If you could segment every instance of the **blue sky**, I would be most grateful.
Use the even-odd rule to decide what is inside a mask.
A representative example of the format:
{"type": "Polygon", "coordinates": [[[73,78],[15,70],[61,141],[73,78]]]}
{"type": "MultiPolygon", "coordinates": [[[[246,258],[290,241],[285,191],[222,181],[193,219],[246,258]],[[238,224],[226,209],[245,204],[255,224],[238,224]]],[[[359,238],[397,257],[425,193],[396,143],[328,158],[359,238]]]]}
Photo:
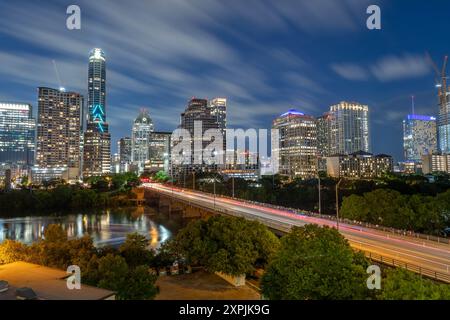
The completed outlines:
{"type": "Polygon", "coordinates": [[[130,134],[132,122],[141,107],[148,108],[158,130],[173,130],[179,122],[179,116],[192,96],[211,98],[219,96],[228,98],[228,117],[230,126],[245,128],[269,128],[273,118],[291,107],[316,116],[328,110],[330,105],[343,100],[356,101],[370,105],[371,114],[372,150],[376,153],[389,153],[402,160],[402,119],[411,109],[411,94],[416,96],[416,113],[436,115],[438,111],[433,69],[427,61],[425,53],[429,52],[440,67],[444,54],[450,53],[446,34],[450,28],[450,1],[303,0],[160,0],[30,1],[22,0],[12,1],[0,0],[0,100],[27,102],[37,108],[37,86],[59,87],[52,60],[56,61],[63,84],[68,89],[86,94],[87,80],[87,56],[92,47],[101,47],[107,55],[107,116],[112,134],[114,151],[117,139],[130,134]],[[366,9],[371,3],[381,6],[382,30],[367,30],[366,25],[366,9]],[[66,25],[66,7],[72,4],[80,5],[82,15],[81,30],[67,30],[66,25]]]}

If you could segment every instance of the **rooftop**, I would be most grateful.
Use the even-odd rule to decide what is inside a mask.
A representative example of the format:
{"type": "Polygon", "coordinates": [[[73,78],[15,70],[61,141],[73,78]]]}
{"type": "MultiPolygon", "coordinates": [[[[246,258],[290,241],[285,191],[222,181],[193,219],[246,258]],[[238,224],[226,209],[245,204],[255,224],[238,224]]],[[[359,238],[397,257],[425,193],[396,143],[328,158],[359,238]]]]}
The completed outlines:
{"type": "Polygon", "coordinates": [[[82,284],[80,290],[68,290],[66,279],[69,275],[66,271],[24,262],[17,262],[4,265],[0,265],[0,279],[9,282],[9,290],[0,293],[0,300],[16,300],[16,290],[25,287],[31,288],[36,294],[39,300],[101,300],[114,299],[114,292],[82,284]]]}

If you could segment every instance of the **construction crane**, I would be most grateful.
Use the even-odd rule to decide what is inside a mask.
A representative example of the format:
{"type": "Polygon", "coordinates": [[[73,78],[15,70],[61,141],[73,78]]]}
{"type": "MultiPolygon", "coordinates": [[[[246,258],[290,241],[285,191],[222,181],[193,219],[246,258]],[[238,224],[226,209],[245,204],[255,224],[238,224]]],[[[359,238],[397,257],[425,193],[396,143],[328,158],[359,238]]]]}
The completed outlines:
{"type": "Polygon", "coordinates": [[[65,89],[63,85],[62,84],[62,83],[59,72],[57,67],[56,62],[55,60],[52,60],[54,68],[58,83],[59,87],[59,90],[63,92],[65,91],[65,89]]]}

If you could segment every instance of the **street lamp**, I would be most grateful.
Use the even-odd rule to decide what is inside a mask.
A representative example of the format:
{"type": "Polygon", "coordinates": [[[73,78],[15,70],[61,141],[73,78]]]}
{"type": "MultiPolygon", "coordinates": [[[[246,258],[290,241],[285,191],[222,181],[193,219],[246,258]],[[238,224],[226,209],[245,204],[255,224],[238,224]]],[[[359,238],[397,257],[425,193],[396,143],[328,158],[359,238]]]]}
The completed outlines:
{"type": "Polygon", "coordinates": [[[339,232],[339,197],[338,192],[339,186],[343,180],[342,178],[341,178],[336,185],[336,209],[337,225],[337,229],[339,232]]]}

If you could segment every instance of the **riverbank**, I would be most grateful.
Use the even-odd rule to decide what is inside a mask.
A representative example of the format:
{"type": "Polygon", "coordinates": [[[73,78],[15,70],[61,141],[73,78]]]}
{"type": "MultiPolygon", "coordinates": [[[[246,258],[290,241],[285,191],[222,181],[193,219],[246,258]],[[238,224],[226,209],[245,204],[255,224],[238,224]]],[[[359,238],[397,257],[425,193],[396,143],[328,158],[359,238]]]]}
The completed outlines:
{"type": "Polygon", "coordinates": [[[86,188],[76,185],[60,185],[50,189],[28,189],[14,190],[0,193],[0,215],[10,215],[14,213],[25,213],[32,215],[36,212],[63,212],[69,210],[92,209],[99,209],[125,207],[134,205],[136,196],[131,190],[110,190],[102,191],[86,188]]]}

